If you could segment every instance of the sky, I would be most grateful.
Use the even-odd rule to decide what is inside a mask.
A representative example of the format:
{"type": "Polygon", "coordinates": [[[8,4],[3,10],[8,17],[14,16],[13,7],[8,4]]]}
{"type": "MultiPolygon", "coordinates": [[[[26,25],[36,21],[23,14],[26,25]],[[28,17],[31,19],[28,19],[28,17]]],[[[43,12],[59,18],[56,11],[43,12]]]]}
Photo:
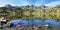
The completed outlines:
{"type": "Polygon", "coordinates": [[[52,6],[60,5],[60,0],[0,0],[0,7],[5,6],[7,4],[9,4],[13,6],[24,6],[29,5],[40,6],[41,5],[52,6]]]}

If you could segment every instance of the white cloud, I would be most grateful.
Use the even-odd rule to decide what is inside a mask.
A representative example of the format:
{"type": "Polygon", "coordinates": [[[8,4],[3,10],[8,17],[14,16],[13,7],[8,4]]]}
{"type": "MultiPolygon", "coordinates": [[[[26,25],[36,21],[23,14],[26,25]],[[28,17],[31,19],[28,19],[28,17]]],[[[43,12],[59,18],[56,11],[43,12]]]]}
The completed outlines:
{"type": "Polygon", "coordinates": [[[13,6],[19,6],[30,5],[28,1],[27,3],[27,0],[0,0],[0,7],[5,6],[7,4],[9,4],[13,6]]]}
{"type": "MultiPolygon", "coordinates": [[[[26,0],[0,0],[0,7],[3,6],[5,6],[7,4],[11,4],[13,6],[21,6],[28,5],[32,5],[26,0]]],[[[54,1],[52,2],[44,5],[49,6],[55,6],[60,4],[60,1],[54,1]]],[[[44,0],[37,0],[34,4],[35,6],[39,6],[43,4],[45,1],[46,0],[42,1],[44,0]]]]}
{"type": "Polygon", "coordinates": [[[0,0],[0,7],[1,7],[9,3],[7,0],[0,0]]]}
{"type": "Polygon", "coordinates": [[[47,6],[49,6],[53,7],[57,5],[60,5],[60,1],[55,1],[48,4],[44,4],[47,6]]]}

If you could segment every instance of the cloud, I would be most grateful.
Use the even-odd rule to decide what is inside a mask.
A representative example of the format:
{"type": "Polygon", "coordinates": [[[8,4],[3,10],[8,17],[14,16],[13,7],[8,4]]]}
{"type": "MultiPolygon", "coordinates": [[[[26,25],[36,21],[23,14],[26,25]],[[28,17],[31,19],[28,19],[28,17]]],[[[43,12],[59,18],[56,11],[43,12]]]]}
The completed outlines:
{"type": "Polygon", "coordinates": [[[5,5],[8,4],[12,5],[13,6],[24,6],[34,4],[32,5],[39,6],[45,4],[47,6],[54,6],[58,4],[60,4],[60,0],[0,0],[0,7],[5,5]]]}
{"type": "Polygon", "coordinates": [[[48,6],[52,6],[53,7],[57,5],[60,5],[60,1],[54,1],[52,2],[44,5],[48,6]]]}
{"type": "Polygon", "coordinates": [[[7,4],[9,4],[13,6],[21,6],[30,4],[26,1],[28,0],[0,0],[0,7],[5,6],[7,4]]]}
{"type": "Polygon", "coordinates": [[[8,0],[6,3],[6,0],[0,0],[0,7],[5,5],[8,4],[8,0]]]}

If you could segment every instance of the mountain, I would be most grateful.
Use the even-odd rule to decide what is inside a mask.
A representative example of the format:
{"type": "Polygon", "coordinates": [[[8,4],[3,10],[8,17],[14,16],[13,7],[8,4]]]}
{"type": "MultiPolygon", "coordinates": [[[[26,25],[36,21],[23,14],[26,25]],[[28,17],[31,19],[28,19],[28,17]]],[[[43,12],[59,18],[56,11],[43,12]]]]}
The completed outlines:
{"type": "Polygon", "coordinates": [[[51,8],[51,7],[43,5],[42,6],[38,6],[30,5],[32,6],[26,5],[28,6],[21,6],[22,9],[30,9],[35,10],[46,9],[51,8]]]}
{"type": "Polygon", "coordinates": [[[20,6],[12,6],[9,4],[5,5],[4,7],[11,9],[18,8],[24,9],[28,10],[26,9],[31,10],[29,9],[35,10],[46,9],[51,8],[51,7],[43,5],[41,6],[36,6],[32,5],[20,6]]]}
{"type": "Polygon", "coordinates": [[[12,9],[17,8],[21,8],[17,6],[12,6],[9,4],[5,5],[4,7],[12,9]]]}
{"type": "Polygon", "coordinates": [[[9,5],[11,4],[8,4],[3,7],[9,8],[12,9],[10,8],[14,8],[16,7],[9,5]]]}

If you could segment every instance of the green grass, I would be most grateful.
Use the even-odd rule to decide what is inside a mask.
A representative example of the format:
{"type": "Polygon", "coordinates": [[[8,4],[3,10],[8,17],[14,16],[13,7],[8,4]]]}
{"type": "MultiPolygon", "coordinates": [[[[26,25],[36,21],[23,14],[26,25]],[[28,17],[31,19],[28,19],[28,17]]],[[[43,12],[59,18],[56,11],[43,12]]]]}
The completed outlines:
{"type": "Polygon", "coordinates": [[[0,30],[2,30],[1,28],[0,30]]]}

